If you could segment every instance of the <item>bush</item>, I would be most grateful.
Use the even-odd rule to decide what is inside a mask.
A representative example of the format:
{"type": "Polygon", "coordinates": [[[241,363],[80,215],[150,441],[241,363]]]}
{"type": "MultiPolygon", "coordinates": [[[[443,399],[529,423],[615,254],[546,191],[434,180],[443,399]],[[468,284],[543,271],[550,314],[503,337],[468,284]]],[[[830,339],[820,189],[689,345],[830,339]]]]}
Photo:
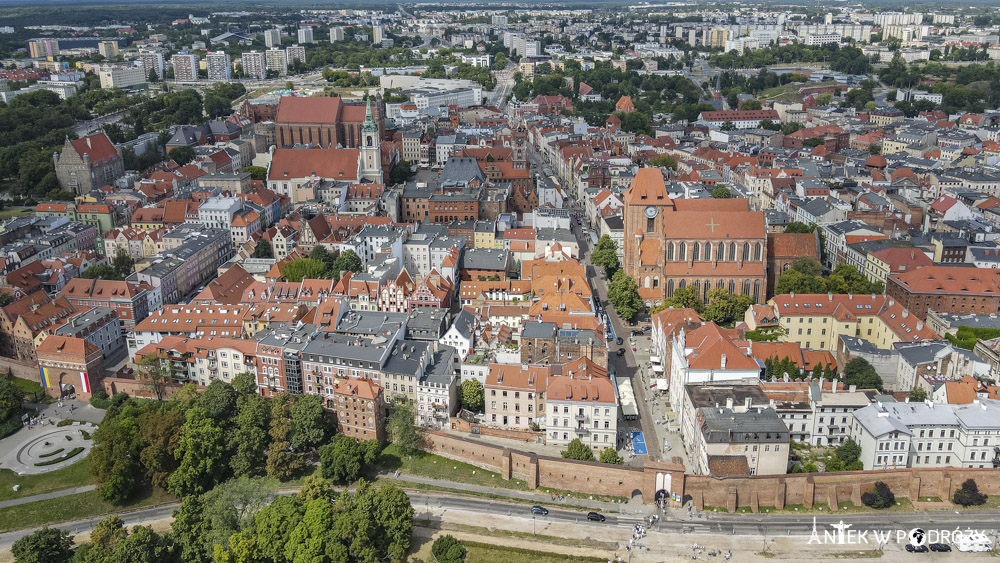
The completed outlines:
{"type": "Polygon", "coordinates": [[[0,423],[0,438],[7,437],[23,427],[19,414],[15,414],[6,420],[0,423]]]}
{"type": "Polygon", "coordinates": [[[877,509],[882,509],[889,508],[895,505],[895,499],[894,494],[884,482],[878,481],[874,485],[874,490],[863,493],[861,497],[862,503],[866,506],[877,509]]]}
{"type": "Polygon", "coordinates": [[[55,426],[59,427],[63,427],[67,426],[72,425],[74,421],[70,419],[63,419],[55,426]]]}
{"type": "Polygon", "coordinates": [[[85,449],[82,447],[77,447],[72,450],[68,453],[58,458],[48,460],[34,464],[34,465],[39,467],[51,465],[65,461],[70,459],[76,456],[85,449]]]}
{"type": "Polygon", "coordinates": [[[104,390],[99,390],[94,392],[89,402],[91,406],[104,410],[105,410],[111,406],[111,402],[110,398],[104,390]]]}
{"type": "Polygon", "coordinates": [[[39,457],[42,458],[46,458],[51,457],[60,453],[64,451],[64,448],[60,448],[58,449],[44,454],[40,454],[39,457]]]}
{"type": "Polygon", "coordinates": [[[976,483],[973,479],[969,479],[962,483],[961,488],[954,493],[953,500],[955,503],[965,507],[982,505],[986,503],[988,495],[980,492],[976,483]]]}
{"type": "Polygon", "coordinates": [[[432,554],[438,563],[462,563],[465,558],[466,551],[463,545],[457,539],[450,535],[444,535],[435,540],[432,546],[432,554]]]}

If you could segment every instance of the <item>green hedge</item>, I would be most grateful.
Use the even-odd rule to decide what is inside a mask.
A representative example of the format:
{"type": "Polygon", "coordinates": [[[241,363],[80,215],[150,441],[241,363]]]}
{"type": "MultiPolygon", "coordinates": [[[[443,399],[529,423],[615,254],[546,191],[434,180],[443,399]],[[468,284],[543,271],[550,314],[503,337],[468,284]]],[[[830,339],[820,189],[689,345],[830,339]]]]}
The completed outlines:
{"type": "Polygon", "coordinates": [[[46,458],[54,456],[64,451],[65,451],[63,447],[48,453],[42,454],[39,455],[40,458],[46,458]]]}
{"type": "Polygon", "coordinates": [[[85,449],[82,447],[75,448],[65,455],[58,458],[47,460],[43,462],[35,463],[34,465],[39,467],[51,465],[65,461],[71,459],[80,453],[85,449]]]}
{"type": "Polygon", "coordinates": [[[0,438],[7,437],[23,427],[21,420],[21,412],[19,411],[5,421],[0,422],[0,438]]]}
{"type": "Polygon", "coordinates": [[[990,328],[975,328],[962,325],[958,329],[954,335],[946,334],[946,338],[954,345],[961,348],[972,350],[978,340],[987,340],[1000,337],[1000,329],[990,328]]]}
{"type": "Polygon", "coordinates": [[[102,390],[98,390],[93,393],[91,398],[89,402],[93,407],[106,410],[111,404],[111,400],[107,393],[102,390]]]}

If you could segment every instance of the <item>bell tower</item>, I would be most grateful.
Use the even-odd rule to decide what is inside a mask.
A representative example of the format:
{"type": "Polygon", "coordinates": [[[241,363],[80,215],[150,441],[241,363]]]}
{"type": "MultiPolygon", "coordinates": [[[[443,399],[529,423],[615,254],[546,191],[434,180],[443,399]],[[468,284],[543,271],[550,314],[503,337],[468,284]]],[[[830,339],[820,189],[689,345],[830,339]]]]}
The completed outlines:
{"type": "Polygon", "coordinates": [[[512,158],[514,169],[524,169],[528,168],[527,163],[527,132],[523,126],[518,126],[512,133],[512,158]]]}
{"type": "Polygon", "coordinates": [[[373,117],[371,102],[369,101],[366,108],[366,116],[361,128],[361,140],[360,155],[361,161],[360,176],[374,183],[381,184],[383,180],[383,173],[381,163],[381,146],[378,125],[373,117]]]}

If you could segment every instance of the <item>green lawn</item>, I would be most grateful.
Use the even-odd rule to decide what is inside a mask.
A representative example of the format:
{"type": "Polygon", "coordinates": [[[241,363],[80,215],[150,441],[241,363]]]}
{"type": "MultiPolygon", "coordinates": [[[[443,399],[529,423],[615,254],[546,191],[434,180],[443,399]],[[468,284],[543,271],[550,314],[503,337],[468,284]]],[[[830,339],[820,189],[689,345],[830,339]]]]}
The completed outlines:
{"type": "Polygon", "coordinates": [[[34,381],[29,380],[17,377],[11,377],[10,380],[14,385],[24,393],[25,397],[28,401],[37,403],[41,402],[45,403],[54,402],[54,398],[45,395],[44,391],[40,384],[34,381]]]}
{"type": "MultiPolygon", "coordinates": [[[[588,499],[609,502],[626,499],[609,495],[590,495],[582,493],[548,488],[530,489],[525,481],[518,479],[503,480],[498,473],[486,470],[469,464],[448,459],[437,455],[424,452],[411,456],[402,456],[394,444],[389,444],[383,451],[376,469],[387,472],[399,471],[401,473],[461,483],[553,495],[558,494],[577,499],[588,499]]],[[[370,480],[375,478],[371,471],[365,477],[370,480]]]]}
{"type": "Polygon", "coordinates": [[[120,511],[173,502],[177,499],[162,491],[156,489],[143,491],[134,499],[123,507],[102,501],[94,490],[88,492],[0,509],[0,532],[31,528],[53,523],[96,517],[120,511]]]}
{"type": "Polygon", "coordinates": [[[42,474],[19,476],[12,471],[7,469],[0,470],[0,501],[26,497],[44,493],[88,485],[92,483],[89,456],[67,467],[42,474]],[[20,485],[20,490],[16,492],[12,491],[14,485],[20,485]]]}
{"type": "Polygon", "coordinates": [[[14,208],[8,209],[0,210],[0,220],[19,216],[34,215],[34,210],[30,208],[14,208]]]}
{"type": "Polygon", "coordinates": [[[485,470],[469,464],[451,460],[437,455],[421,452],[412,456],[404,456],[400,454],[395,444],[389,444],[383,451],[378,463],[379,469],[390,472],[397,471],[402,473],[469,484],[526,491],[530,490],[525,481],[516,479],[506,480],[502,479],[498,473],[485,470]]]}
{"type": "Polygon", "coordinates": [[[583,557],[552,553],[473,542],[462,542],[467,550],[466,563],[562,563],[567,561],[588,562],[596,563],[606,561],[607,558],[583,557]]]}

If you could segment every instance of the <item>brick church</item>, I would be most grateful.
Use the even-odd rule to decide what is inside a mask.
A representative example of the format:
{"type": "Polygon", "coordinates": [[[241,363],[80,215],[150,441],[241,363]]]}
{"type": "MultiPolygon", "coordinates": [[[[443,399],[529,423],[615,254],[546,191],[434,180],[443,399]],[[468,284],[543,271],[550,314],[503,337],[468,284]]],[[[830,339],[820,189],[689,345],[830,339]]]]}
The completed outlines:
{"type": "MultiPolygon", "coordinates": [[[[365,122],[367,105],[363,103],[348,103],[338,97],[295,97],[288,96],[280,98],[274,122],[275,126],[275,144],[278,149],[297,144],[311,144],[320,148],[358,148],[362,147],[363,133],[362,128],[365,122]]],[[[373,116],[380,132],[385,131],[384,115],[380,95],[372,106],[374,110],[373,116]]]]}
{"type": "Polygon", "coordinates": [[[757,303],[766,301],[766,232],[763,212],[750,212],[746,199],[669,199],[661,171],[657,168],[641,168],[624,196],[624,266],[626,273],[636,280],[642,300],[649,306],[657,305],[679,288],[695,286],[704,299],[709,289],[724,288],[730,292],[751,295],[757,303]]]}

